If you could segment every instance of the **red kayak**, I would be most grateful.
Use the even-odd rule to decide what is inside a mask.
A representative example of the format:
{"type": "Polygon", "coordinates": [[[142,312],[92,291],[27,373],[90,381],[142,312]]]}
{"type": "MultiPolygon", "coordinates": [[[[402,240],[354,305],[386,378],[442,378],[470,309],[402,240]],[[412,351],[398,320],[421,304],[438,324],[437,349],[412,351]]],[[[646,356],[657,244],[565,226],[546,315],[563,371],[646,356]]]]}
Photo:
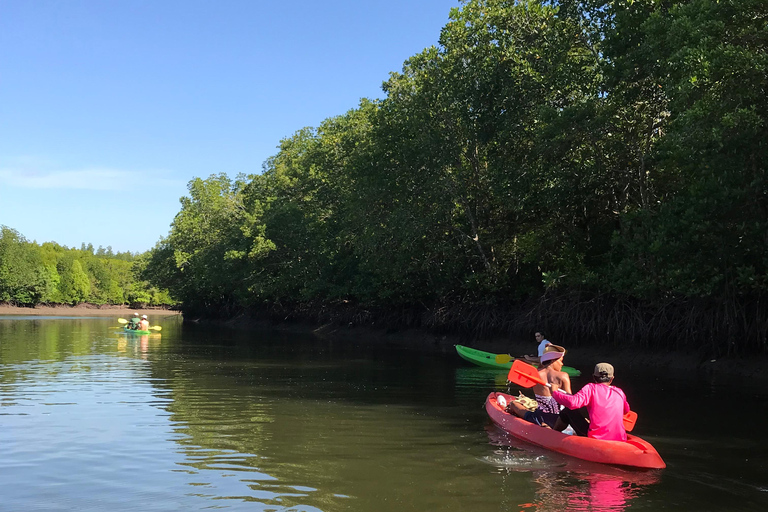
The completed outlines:
{"type": "Polygon", "coordinates": [[[510,434],[526,442],[573,457],[594,462],[640,468],[659,469],[667,467],[665,463],[652,445],[641,438],[628,434],[626,442],[601,440],[566,434],[531,423],[507,412],[497,403],[496,396],[502,396],[509,402],[515,400],[514,396],[501,393],[491,392],[486,401],[486,410],[493,421],[510,434]]]}

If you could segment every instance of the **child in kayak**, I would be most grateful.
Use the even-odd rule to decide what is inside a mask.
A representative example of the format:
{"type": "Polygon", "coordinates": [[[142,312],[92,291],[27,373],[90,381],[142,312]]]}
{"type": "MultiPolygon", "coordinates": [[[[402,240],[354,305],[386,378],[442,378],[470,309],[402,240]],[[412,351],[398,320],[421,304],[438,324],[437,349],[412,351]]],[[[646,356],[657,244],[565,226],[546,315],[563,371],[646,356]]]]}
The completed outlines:
{"type": "Polygon", "coordinates": [[[149,329],[149,324],[147,315],[145,314],[146,315],[142,315],[141,320],[139,324],[139,330],[148,331],[149,329]]]}
{"type": "MultiPolygon", "coordinates": [[[[528,411],[515,402],[511,402],[507,411],[533,423],[551,428],[557,428],[557,421],[561,413],[558,402],[553,398],[549,388],[540,384],[535,384],[533,389],[538,406],[535,411],[528,411]]],[[[562,347],[550,343],[544,350],[538,370],[540,377],[553,386],[570,393],[571,387],[569,375],[562,371],[564,357],[566,350],[562,347]]],[[[563,422],[561,430],[565,429],[569,422],[563,422]]]]}
{"type": "Polygon", "coordinates": [[[590,423],[587,436],[591,438],[606,440],[626,441],[627,437],[623,421],[623,417],[630,409],[624,393],[620,388],[611,385],[614,377],[614,367],[608,363],[598,363],[595,367],[593,374],[594,383],[587,384],[580,391],[574,395],[567,394],[560,390],[559,383],[551,382],[552,388],[552,395],[557,402],[569,409],[575,409],[586,407],[589,414],[590,423]]]}

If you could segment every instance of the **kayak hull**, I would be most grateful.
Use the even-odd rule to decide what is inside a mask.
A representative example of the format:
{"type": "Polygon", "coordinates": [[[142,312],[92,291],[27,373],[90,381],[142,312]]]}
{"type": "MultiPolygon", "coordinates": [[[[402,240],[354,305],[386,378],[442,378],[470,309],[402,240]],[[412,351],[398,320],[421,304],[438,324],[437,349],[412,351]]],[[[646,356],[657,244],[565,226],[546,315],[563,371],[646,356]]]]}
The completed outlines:
{"type": "Polygon", "coordinates": [[[514,400],[513,396],[502,393],[491,392],[486,401],[486,410],[493,422],[513,436],[534,445],[584,460],[606,464],[649,469],[661,469],[667,466],[652,445],[646,441],[636,436],[629,435],[626,442],[601,440],[566,434],[528,422],[514,415],[508,413],[497,403],[496,396],[503,396],[508,402],[514,400]]]}
{"type": "MultiPolygon", "coordinates": [[[[460,345],[454,345],[459,356],[463,359],[478,366],[489,368],[510,370],[514,359],[504,363],[500,363],[496,362],[496,354],[460,345]]],[[[581,372],[574,368],[567,366],[563,366],[562,370],[570,376],[575,377],[580,376],[581,372]]]]}
{"type": "Polygon", "coordinates": [[[124,332],[129,334],[144,335],[152,334],[152,331],[144,330],[135,330],[124,327],[124,332]]]}

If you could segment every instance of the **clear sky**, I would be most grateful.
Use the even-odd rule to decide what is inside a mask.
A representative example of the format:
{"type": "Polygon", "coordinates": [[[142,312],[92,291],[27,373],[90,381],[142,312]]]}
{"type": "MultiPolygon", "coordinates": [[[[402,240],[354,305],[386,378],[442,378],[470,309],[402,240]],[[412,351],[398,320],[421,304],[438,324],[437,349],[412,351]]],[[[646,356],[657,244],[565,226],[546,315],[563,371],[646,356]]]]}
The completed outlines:
{"type": "Polygon", "coordinates": [[[437,43],[440,31],[459,0],[329,0],[323,1],[189,0],[1,0],[0,5],[0,222],[36,242],[54,241],[72,247],[85,242],[119,251],[144,252],[167,234],[189,179],[224,172],[230,175],[259,173],[265,160],[276,153],[279,140],[357,106],[361,98],[382,98],[381,85],[392,71],[401,71],[404,60],[437,43]]]}

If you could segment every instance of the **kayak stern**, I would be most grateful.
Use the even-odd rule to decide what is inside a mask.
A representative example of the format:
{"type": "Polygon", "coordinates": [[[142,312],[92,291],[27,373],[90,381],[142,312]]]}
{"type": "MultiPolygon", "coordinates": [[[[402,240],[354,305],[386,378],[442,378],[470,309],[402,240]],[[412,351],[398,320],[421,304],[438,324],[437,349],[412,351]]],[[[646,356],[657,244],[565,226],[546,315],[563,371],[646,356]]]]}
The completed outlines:
{"type": "Polygon", "coordinates": [[[607,441],[566,434],[528,422],[514,415],[508,413],[497,403],[496,396],[502,396],[509,402],[516,398],[502,393],[491,392],[486,401],[486,410],[494,423],[513,436],[527,442],[553,451],[585,460],[606,464],[651,469],[661,469],[667,466],[652,445],[646,441],[636,436],[628,435],[627,441],[607,441]]]}

